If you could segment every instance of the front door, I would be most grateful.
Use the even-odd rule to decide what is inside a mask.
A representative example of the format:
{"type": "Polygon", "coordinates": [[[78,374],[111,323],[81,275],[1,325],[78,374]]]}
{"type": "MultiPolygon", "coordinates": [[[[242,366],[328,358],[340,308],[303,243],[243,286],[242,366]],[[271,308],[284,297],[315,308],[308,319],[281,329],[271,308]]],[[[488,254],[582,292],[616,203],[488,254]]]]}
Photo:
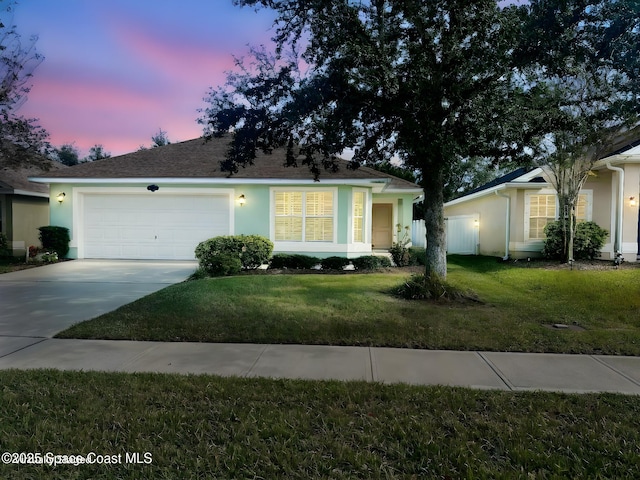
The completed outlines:
{"type": "Polygon", "coordinates": [[[372,247],[376,249],[387,249],[392,246],[393,236],[393,208],[392,204],[372,204],[372,247]]]}

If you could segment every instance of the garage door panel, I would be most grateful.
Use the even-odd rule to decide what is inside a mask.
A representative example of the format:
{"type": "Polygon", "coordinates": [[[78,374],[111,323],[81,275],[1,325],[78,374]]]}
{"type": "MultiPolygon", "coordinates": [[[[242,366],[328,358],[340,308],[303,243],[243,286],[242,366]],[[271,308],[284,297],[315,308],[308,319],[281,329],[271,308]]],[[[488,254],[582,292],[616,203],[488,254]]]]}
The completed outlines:
{"type": "Polygon", "coordinates": [[[229,195],[163,195],[97,194],[84,194],[83,233],[84,257],[91,258],[154,259],[193,259],[195,248],[199,242],[218,235],[230,234],[229,204],[229,195]]]}

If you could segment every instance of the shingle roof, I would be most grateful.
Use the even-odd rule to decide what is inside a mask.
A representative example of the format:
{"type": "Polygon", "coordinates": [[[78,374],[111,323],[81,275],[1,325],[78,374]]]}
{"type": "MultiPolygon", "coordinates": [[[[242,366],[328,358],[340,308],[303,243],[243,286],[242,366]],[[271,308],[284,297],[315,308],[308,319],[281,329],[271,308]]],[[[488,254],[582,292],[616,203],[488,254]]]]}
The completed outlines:
{"type": "MultiPolygon", "coordinates": [[[[156,178],[205,178],[268,179],[313,180],[313,175],[306,166],[292,167],[285,167],[285,149],[276,150],[271,154],[258,153],[253,165],[242,168],[232,176],[227,172],[221,170],[220,161],[224,159],[228,148],[228,139],[222,138],[206,141],[202,138],[144,150],[74,166],[60,172],[52,172],[46,175],[47,179],[63,178],[70,179],[115,179],[156,178]]],[[[340,160],[340,169],[336,172],[322,171],[319,179],[362,180],[376,180],[391,179],[388,188],[401,189],[420,189],[417,184],[365,167],[361,167],[355,170],[347,168],[348,161],[340,160]]]]}
{"type": "Polygon", "coordinates": [[[67,169],[65,165],[51,160],[43,156],[38,155],[34,155],[17,160],[14,158],[8,158],[0,154],[0,193],[7,193],[11,194],[17,191],[45,194],[49,194],[49,186],[29,181],[30,177],[55,174],[55,172],[67,169]]]}

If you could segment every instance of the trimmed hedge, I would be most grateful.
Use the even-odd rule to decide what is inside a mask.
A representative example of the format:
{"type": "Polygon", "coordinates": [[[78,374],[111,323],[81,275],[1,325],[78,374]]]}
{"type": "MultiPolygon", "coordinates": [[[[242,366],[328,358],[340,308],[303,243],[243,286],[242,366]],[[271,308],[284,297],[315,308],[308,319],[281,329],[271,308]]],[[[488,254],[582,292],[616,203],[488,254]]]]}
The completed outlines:
{"type": "Polygon", "coordinates": [[[266,238],[258,235],[238,235],[236,236],[220,236],[209,239],[202,242],[196,247],[195,254],[202,268],[209,271],[214,260],[217,256],[224,255],[234,256],[240,260],[242,269],[255,269],[268,262],[273,250],[273,243],[266,238]]]}
{"type": "Polygon", "coordinates": [[[321,260],[322,270],[342,270],[345,266],[349,265],[350,261],[347,257],[330,256],[321,260]]]}
{"type": "Polygon", "coordinates": [[[47,251],[55,251],[60,259],[68,254],[69,250],[70,237],[68,228],[56,226],[44,226],[39,228],[40,233],[39,236],[43,249],[47,251]]]}
{"type": "Polygon", "coordinates": [[[357,270],[375,270],[383,268],[391,267],[391,261],[388,257],[384,256],[376,256],[372,255],[370,256],[363,256],[356,258],[352,260],[353,264],[357,270]]]}
{"type": "Polygon", "coordinates": [[[320,259],[316,257],[299,254],[286,254],[280,253],[274,255],[271,260],[269,268],[276,269],[311,269],[322,262],[320,259]]]}

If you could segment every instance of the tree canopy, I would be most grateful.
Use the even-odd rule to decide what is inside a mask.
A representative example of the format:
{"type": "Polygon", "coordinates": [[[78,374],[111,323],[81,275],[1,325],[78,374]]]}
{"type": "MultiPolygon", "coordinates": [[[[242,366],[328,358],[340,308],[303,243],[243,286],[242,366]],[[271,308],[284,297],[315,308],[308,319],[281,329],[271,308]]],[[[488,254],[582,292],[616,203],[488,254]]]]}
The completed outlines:
{"type": "Polygon", "coordinates": [[[36,119],[25,118],[17,114],[17,111],[26,100],[31,87],[31,78],[36,67],[43,61],[43,57],[34,50],[37,37],[33,36],[26,43],[22,38],[13,23],[14,1],[0,7],[0,154],[13,157],[19,157],[30,152],[45,153],[49,146],[47,140],[48,134],[43,128],[39,126],[36,119]]]}
{"type": "MultiPolygon", "coordinates": [[[[237,5],[270,8],[277,13],[274,56],[263,50],[254,50],[253,63],[237,61],[238,70],[229,74],[227,84],[211,91],[201,120],[208,136],[233,132],[228,158],[221,167],[233,173],[254,160],[256,148],[268,152],[277,147],[287,148],[289,165],[306,164],[317,177],[325,169],[337,169],[336,159],[347,147],[354,152],[351,169],[365,163],[383,163],[398,157],[409,170],[416,170],[425,193],[426,273],[446,276],[446,244],[443,208],[445,187],[464,177],[474,165],[528,161],[549,130],[548,125],[562,117],[554,103],[560,98],[548,83],[575,52],[567,43],[575,40],[571,27],[594,15],[593,28],[577,40],[586,42],[582,56],[575,57],[576,68],[585,68],[585,56],[597,38],[599,47],[604,49],[606,36],[623,25],[609,19],[608,3],[633,5],[631,1],[535,0],[529,5],[500,8],[495,0],[367,0],[235,0],[237,5]],[[531,84],[532,73],[540,74],[545,80],[531,84]],[[554,12],[561,14],[561,22],[553,17],[554,12]]],[[[614,43],[611,51],[626,52],[624,43],[614,43]]]]}

